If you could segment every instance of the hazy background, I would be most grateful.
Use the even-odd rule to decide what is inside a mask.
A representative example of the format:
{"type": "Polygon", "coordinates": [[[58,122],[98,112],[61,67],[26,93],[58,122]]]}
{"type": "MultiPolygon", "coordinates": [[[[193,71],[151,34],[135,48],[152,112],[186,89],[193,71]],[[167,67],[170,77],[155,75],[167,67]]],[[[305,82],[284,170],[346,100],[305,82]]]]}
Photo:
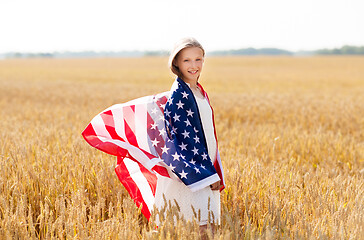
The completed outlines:
{"type": "Polygon", "coordinates": [[[110,51],[135,50],[144,51],[169,50],[178,39],[185,36],[194,36],[210,51],[253,47],[258,48],[274,47],[293,51],[340,47],[344,45],[364,45],[364,16],[362,12],[364,8],[364,0],[308,0],[302,1],[290,0],[218,1],[193,1],[189,0],[181,1],[159,0],[152,1],[142,0],[135,1],[105,0],[101,1],[67,0],[62,1],[36,0],[32,1],[20,0],[0,1],[0,53],[13,52],[93,51],[110,51]]]}

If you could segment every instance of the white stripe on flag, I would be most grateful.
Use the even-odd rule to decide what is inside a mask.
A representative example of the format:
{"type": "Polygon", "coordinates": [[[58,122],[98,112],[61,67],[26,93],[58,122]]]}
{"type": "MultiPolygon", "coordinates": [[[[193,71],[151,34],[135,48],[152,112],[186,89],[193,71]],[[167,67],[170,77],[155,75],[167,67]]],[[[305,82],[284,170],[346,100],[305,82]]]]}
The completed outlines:
{"type": "MultiPolygon", "coordinates": [[[[135,136],[135,114],[131,107],[129,106],[125,106],[123,109],[123,117],[128,125],[129,125],[129,127],[135,136]]],[[[137,147],[139,147],[138,145],[137,147]]],[[[126,129],[125,130],[126,132],[126,129]]]]}
{"type": "Polygon", "coordinates": [[[192,184],[187,185],[189,189],[193,192],[195,192],[204,188],[218,181],[220,181],[220,178],[216,172],[215,174],[214,174],[199,181],[192,184]]]}
{"type": "Polygon", "coordinates": [[[100,114],[96,116],[95,116],[93,120],[92,119],[91,124],[95,132],[97,137],[104,137],[110,139],[111,139],[111,137],[109,133],[106,128],[105,124],[100,114]]]}
{"type": "Polygon", "coordinates": [[[152,152],[149,146],[148,142],[147,125],[147,109],[142,105],[136,105],[135,108],[135,134],[139,147],[148,152],[152,152]]]}
{"type": "Polygon", "coordinates": [[[148,182],[141,171],[137,163],[127,158],[124,158],[124,162],[127,169],[131,177],[138,187],[141,193],[142,197],[148,208],[151,213],[155,201],[155,197],[153,195],[152,191],[148,182]]]}
{"type": "Polygon", "coordinates": [[[125,134],[125,129],[123,115],[123,108],[119,108],[111,110],[113,117],[115,126],[115,130],[118,135],[127,142],[129,142],[125,134]]]}

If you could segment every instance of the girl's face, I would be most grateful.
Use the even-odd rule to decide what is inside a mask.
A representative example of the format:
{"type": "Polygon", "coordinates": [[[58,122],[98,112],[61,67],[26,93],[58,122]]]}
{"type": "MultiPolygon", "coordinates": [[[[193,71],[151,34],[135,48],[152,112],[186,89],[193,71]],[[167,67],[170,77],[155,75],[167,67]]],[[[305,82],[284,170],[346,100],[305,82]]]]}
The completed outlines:
{"type": "Polygon", "coordinates": [[[181,50],[179,53],[176,60],[176,65],[179,69],[183,77],[183,80],[191,84],[196,84],[202,70],[204,59],[203,52],[200,48],[196,47],[191,47],[181,50]]]}

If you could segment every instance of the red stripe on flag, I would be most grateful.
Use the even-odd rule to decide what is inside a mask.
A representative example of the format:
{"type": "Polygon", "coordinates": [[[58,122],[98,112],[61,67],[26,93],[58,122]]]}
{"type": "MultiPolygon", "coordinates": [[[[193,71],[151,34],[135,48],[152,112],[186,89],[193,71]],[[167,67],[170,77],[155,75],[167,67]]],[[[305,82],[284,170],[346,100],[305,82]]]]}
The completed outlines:
{"type": "Polygon", "coordinates": [[[155,100],[157,101],[155,101],[157,105],[162,112],[164,112],[164,108],[163,108],[160,106],[166,104],[167,100],[167,97],[165,96],[162,97],[155,100]]]}
{"type": "MultiPolygon", "coordinates": [[[[136,203],[137,207],[141,207],[141,211],[144,216],[149,220],[151,214],[145,201],[144,200],[140,190],[138,186],[131,177],[123,160],[119,161],[119,158],[118,160],[119,164],[116,166],[115,171],[120,181],[126,189],[131,197],[134,201],[136,203]]],[[[150,177],[154,175],[149,175],[148,175],[147,178],[148,183],[153,182],[157,183],[156,182],[156,175],[154,179],[150,177]]],[[[152,189],[153,195],[155,194],[155,185],[152,189]]],[[[141,169],[144,168],[141,164],[137,163],[141,169]]],[[[144,169],[147,171],[149,170],[144,169]]]]}
{"type": "Polygon", "coordinates": [[[126,156],[128,152],[124,149],[112,143],[106,142],[101,141],[99,138],[96,134],[93,128],[92,123],[90,123],[82,133],[82,135],[87,142],[92,146],[106,153],[117,156],[121,156],[125,157],[126,156]]]}
{"type": "Polygon", "coordinates": [[[135,114],[135,105],[130,105],[130,107],[135,114]]]}
{"type": "Polygon", "coordinates": [[[215,169],[219,176],[221,180],[220,179],[220,183],[222,186],[220,190],[221,191],[225,188],[223,180],[223,178],[220,164],[218,160],[216,160],[214,164],[215,169]]]}
{"type": "Polygon", "coordinates": [[[87,125],[87,126],[82,133],[82,135],[87,142],[92,146],[94,147],[98,144],[100,140],[96,137],[96,134],[91,124],[91,123],[87,125]]]}
{"type": "Polygon", "coordinates": [[[166,168],[161,166],[156,165],[156,166],[153,167],[152,170],[156,171],[156,172],[165,177],[171,178],[170,177],[170,176],[166,168]]]}
{"type": "Polygon", "coordinates": [[[137,141],[136,137],[134,133],[134,126],[129,126],[129,125],[125,119],[124,118],[124,123],[125,135],[131,145],[138,147],[139,147],[137,141]]]}
{"type": "Polygon", "coordinates": [[[101,114],[100,115],[105,125],[106,129],[109,133],[112,139],[116,139],[125,142],[125,140],[123,139],[116,133],[115,126],[114,118],[112,113],[110,109],[109,111],[104,112],[101,114]]]}

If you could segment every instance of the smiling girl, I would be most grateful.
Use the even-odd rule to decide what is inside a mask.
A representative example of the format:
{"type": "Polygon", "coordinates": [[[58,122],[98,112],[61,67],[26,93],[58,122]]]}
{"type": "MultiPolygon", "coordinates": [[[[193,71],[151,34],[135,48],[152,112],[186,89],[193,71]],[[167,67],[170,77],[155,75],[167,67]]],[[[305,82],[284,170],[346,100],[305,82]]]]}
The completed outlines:
{"type": "Polygon", "coordinates": [[[201,229],[206,228],[208,222],[218,224],[220,223],[220,191],[224,188],[224,184],[221,163],[217,147],[216,133],[214,123],[213,111],[211,107],[206,93],[198,81],[204,64],[205,52],[200,43],[195,38],[184,38],[177,43],[171,53],[169,60],[169,66],[171,71],[178,76],[170,92],[169,100],[164,109],[165,117],[167,124],[167,128],[172,133],[170,137],[179,155],[184,161],[168,161],[168,159],[163,159],[168,165],[170,162],[174,173],[180,178],[170,178],[158,175],[157,186],[155,197],[155,205],[159,210],[166,206],[168,202],[176,203],[179,207],[181,216],[186,220],[191,220],[195,217],[199,223],[201,229]],[[199,175],[205,168],[209,168],[210,172],[200,183],[198,188],[192,187],[194,185],[188,182],[186,178],[194,174],[199,175]],[[196,169],[188,175],[183,174],[185,170],[181,171],[177,167],[182,164],[186,164],[186,170],[190,165],[196,169]],[[186,122],[172,116],[184,116],[183,110],[188,117],[186,122]],[[188,133],[192,133],[196,135],[192,140],[188,133]],[[180,88],[182,95],[177,92],[180,88]],[[179,107],[182,103],[184,107],[179,107]],[[193,130],[189,131],[190,126],[193,130]]]}

